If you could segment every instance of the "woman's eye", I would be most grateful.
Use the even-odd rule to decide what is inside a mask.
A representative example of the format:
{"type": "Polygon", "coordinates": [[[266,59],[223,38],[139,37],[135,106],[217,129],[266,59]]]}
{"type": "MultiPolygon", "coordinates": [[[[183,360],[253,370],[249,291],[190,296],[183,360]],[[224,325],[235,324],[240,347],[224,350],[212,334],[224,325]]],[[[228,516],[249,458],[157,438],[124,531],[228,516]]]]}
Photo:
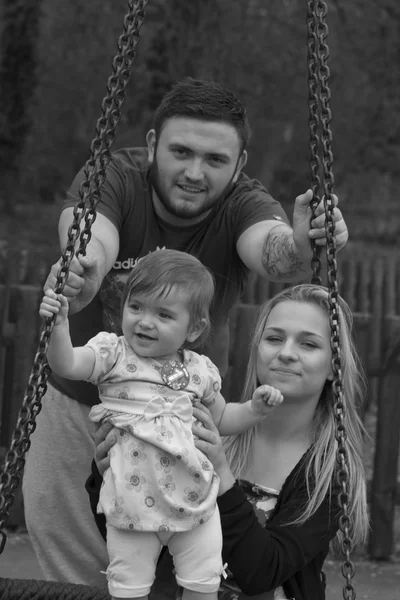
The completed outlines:
{"type": "Polygon", "coordinates": [[[311,349],[315,349],[316,347],[316,345],[314,343],[310,342],[304,342],[303,345],[308,348],[311,349]]]}
{"type": "Polygon", "coordinates": [[[281,340],[282,339],[274,336],[270,336],[266,338],[266,342],[267,341],[271,343],[280,342],[281,340]]]}

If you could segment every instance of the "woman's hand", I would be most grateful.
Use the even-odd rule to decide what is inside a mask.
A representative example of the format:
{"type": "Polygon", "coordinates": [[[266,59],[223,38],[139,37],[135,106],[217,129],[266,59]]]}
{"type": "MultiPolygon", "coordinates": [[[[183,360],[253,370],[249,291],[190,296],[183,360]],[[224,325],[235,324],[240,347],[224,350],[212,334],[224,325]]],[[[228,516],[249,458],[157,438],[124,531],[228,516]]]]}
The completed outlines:
{"type": "Polygon", "coordinates": [[[109,468],[110,464],[109,451],[116,442],[117,440],[115,433],[111,433],[115,426],[108,422],[104,422],[97,430],[95,436],[95,452],[94,459],[98,470],[101,476],[103,476],[105,471],[109,468]]]}
{"type": "Polygon", "coordinates": [[[220,478],[219,496],[223,494],[234,485],[235,481],[229,466],[218,430],[212,419],[210,411],[206,407],[200,403],[196,403],[193,407],[193,414],[195,418],[199,420],[202,425],[194,423],[192,430],[195,436],[195,446],[206,455],[214,467],[215,471],[220,478]]]}

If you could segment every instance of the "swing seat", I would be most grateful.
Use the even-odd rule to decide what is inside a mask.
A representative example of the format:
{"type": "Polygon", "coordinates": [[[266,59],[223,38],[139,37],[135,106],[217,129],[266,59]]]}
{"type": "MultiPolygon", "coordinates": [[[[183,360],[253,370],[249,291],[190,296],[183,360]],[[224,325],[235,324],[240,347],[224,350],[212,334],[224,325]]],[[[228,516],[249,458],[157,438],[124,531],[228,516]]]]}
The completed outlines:
{"type": "Polygon", "coordinates": [[[77,584],[68,584],[48,581],[0,578],[0,596],[1,600],[110,600],[110,596],[106,590],[77,584]]]}

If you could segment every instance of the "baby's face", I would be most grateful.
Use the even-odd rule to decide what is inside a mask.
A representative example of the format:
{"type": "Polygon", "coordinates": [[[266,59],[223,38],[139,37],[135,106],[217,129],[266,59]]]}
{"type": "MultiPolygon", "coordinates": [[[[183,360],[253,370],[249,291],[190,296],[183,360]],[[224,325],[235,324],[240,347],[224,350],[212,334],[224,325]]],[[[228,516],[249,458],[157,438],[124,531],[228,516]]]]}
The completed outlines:
{"type": "Polygon", "coordinates": [[[190,336],[190,324],[189,297],[187,292],[172,287],[166,296],[146,295],[137,295],[133,293],[124,306],[122,318],[122,331],[129,344],[137,355],[145,357],[150,357],[167,360],[172,359],[179,359],[178,351],[190,336]]]}

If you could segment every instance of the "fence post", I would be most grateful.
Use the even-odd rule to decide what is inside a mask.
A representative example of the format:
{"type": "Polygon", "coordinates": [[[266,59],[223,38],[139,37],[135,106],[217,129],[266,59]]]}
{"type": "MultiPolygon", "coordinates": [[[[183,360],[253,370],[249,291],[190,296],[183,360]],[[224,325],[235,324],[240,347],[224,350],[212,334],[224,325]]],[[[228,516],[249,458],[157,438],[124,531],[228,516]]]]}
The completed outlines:
{"type": "Polygon", "coordinates": [[[250,342],[259,306],[252,304],[238,304],[232,311],[230,319],[230,341],[229,364],[227,375],[224,381],[223,388],[223,393],[227,401],[239,401],[243,387],[249,356],[250,342]]]}
{"type": "Polygon", "coordinates": [[[385,367],[379,383],[378,410],[373,481],[372,480],[371,512],[372,529],[369,540],[369,552],[372,559],[389,560],[393,551],[393,528],[397,489],[397,471],[400,435],[400,412],[399,407],[400,393],[400,335],[398,335],[397,340],[388,353],[385,363],[385,367]]]}

